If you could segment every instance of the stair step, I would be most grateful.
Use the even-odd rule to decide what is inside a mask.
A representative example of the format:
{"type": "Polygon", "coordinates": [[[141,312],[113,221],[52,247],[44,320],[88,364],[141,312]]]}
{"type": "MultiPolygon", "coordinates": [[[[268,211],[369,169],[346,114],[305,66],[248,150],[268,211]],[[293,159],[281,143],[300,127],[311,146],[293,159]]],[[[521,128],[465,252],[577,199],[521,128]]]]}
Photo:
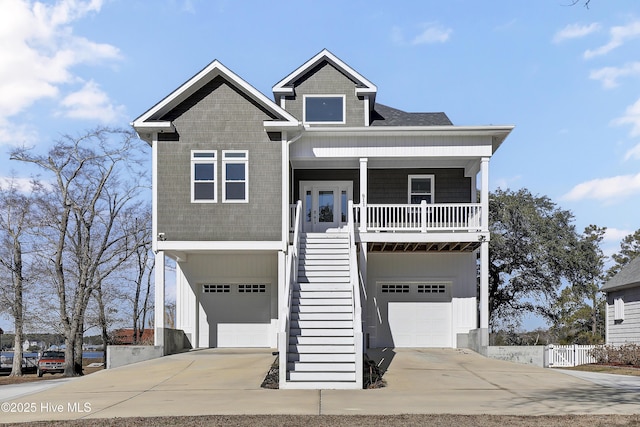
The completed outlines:
{"type": "Polygon", "coordinates": [[[303,313],[296,312],[291,314],[291,320],[329,320],[333,321],[348,320],[353,320],[353,313],[343,313],[339,312],[329,313],[308,313],[303,312],[303,313]]]}
{"type": "Polygon", "coordinates": [[[294,344],[289,344],[289,351],[300,354],[349,354],[355,352],[355,345],[316,345],[294,344]]]}
{"type": "Polygon", "coordinates": [[[348,321],[328,321],[306,320],[291,320],[291,328],[294,329],[334,329],[349,329],[353,330],[354,325],[352,320],[348,321]]]}
{"type": "Polygon", "coordinates": [[[351,291],[352,287],[351,283],[345,282],[335,282],[325,283],[319,282],[307,283],[301,282],[303,283],[298,283],[293,286],[293,291],[351,291]]]}
{"type": "Polygon", "coordinates": [[[352,336],[343,337],[329,336],[306,337],[294,336],[289,336],[289,344],[308,345],[354,345],[354,337],[352,336]]]}
{"type": "Polygon", "coordinates": [[[336,276],[332,277],[316,276],[318,277],[313,276],[309,277],[310,276],[298,276],[298,283],[349,283],[350,277],[345,275],[346,276],[336,276]]]}
{"type": "Polygon", "coordinates": [[[348,254],[322,253],[313,253],[311,254],[299,254],[299,260],[301,264],[313,262],[314,263],[321,263],[324,261],[337,261],[349,263],[349,259],[348,254]]]}
{"type": "Polygon", "coordinates": [[[301,329],[297,327],[292,327],[290,330],[290,336],[301,337],[314,337],[335,336],[333,337],[342,336],[346,336],[353,337],[354,335],[353,329],[345,328],[334,329],[326,328],[307,328],[301,329]]]}
{"type": "Polygon", "coordinates": [[[349,263],[344,263],[342,264],[329,265],[325,264],[309,264],[311,265],[304,264],[300,264],[298,268],[298,272],[318,272],[316,271],[323,272],[340,272],[342,275],[350,269],[349,263]]]}
{"type": "Polygon", "coordinates": [[[338,245],[320,244],[316,244],[318,245],[302,246],[300,247],[299,254],[305,255],[328,254],[332,254],[340,256],[348,255],[349,251],[348,245],[338,245]]]}
{"type": "Polygon", "coordinates": [[[356,357],[355,353],[340,353],[336,354],[306,353],[299,354],[293,353],[289,353],[287,359],[288,362],[318,363],[345,362],[351,362],[355,363],[356,357]]]}
{"type": "Polygon", "coordinates": [[[291,381],[356,381],[356,376],[355,372],[325,372],[321,373],[313,372],[297,372],[293,371],[288,373],[288,380],[291,381]]]}
{"type": "Polygon", "coordinates": [[[319,298],[334,299],[334,298],[339,299],[349,298],[353,297],[351,291],[324,291],[326,290],[318,291],[311,291],[306,290],[302,291],[293,291],[293,298],[306,299],[315,299],[319,298]]]}
{"type": "Polygon", "coordinates": [[[287,362],[287,369],[291,371],[302,372],[355,372],[355,362],[345,362],[343,363],[337,362],[317,363],[293,362],[287,362]]]}
{"type": "Polygon", "coordinates": [[[298,313],[352,313],[352,306],[323,306],[303,305],[291,306],[291,314],[298,313]]]}
{"type": "Polygon", "coordinates": [[[299,265],[299,266],[310,267],[321,266],[325,267],[344,266],[349,266],[349,261],[348,257],[328,257],[323,259],[319,258],[315,258],[301,259],[299,265]]]}
{"type": "Polygon", "coordinates": [[[292,306],[299,305],[314,305],[318,306],[329,305],[341,305],[352,306],[352,299],[350,298],[302,298],[304,299],[296,298],[292,298],[292,306]]]}

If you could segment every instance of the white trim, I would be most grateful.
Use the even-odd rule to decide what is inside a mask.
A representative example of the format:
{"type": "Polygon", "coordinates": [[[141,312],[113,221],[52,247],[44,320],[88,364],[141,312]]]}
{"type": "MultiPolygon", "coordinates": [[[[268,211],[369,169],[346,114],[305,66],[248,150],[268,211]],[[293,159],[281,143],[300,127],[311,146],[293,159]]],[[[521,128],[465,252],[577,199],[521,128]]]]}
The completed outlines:
{"type": "Polygon", "coordinates": [[[191,203],[217,203],[217,196],[218,192],[217,189],[218,185],[217,162],[217,150],[191,150],[190,155],[190,159],[191,167],[190,171],[191,203]],[[198,182],[211,182],[209,181],[195,181],[195,164],[213,164],[214,170],[213,169],[214,199],[195,199],[195,184],[198,182]],[[212,157],[195,157],[196,154],[212,154],[212,157]]]}
{"type": "Polygon", "coordinates": [[[430,232],[426,233],[418,232],[387,233],[367,232],[356,232],[356,240],[359,242],[376,242],[399,243],[413,243],[417,242],[436,243],[459,242],[482,242],[489,241],[490,236],[490,232],[458,232],[454,233],[450,232],[430,232]]]}
{"type": "Polygon", "coordinates": [[[429,196],[431,196],[431,200],[429,204],[435,204],[435,174],[413,174],[408,176],[408,204],[412,204],[411,198],[412,196],[412,179],[430,179],[430,185],[429,196]]]}
{"type": "MultiPolygon", "coordinates": [[[[222,150],[222,203],[249,203],[249,154],[248,150],[222,150]],[[245,168],[245,177],[244,181],[245,187],[245,195],[244,199],[226,199],[226,186],[227,182],[226,173],[226,164],[243,164],[245,168]],[[232,157],[226,158],[225,156],[234,153],[240,153],[244,154],[244,157],[232,157]]],[[[229,181],[232,182],[243,182],[241,181],[229,181]]]]}
{"type": "Polygon", "coordinates": [[[186,252],[207,251],[278,251],[283,250],[283,242],[279,241],[158,241],[158,250],[171,251],[182,251],[186,252]]]}
{"type": "Polygon", "coordinates": [[[303,94],[303,122],[305,125],[310,124],[346,124],[346,95],[342,94],[303,94]],[[306,116],[307,113],[306,110],[307,107],[306,102],[308,98],[342,98],[342,121],[307,121],[306,116]]]}
{"type": "Polygon", "coordinates": [[[222,64],[217,60],[215,60],[140,116],[130,123],[138,133],[140,137],[148,142],[148,132],[164,130],[174,131],[174,125],[169,121],[160,121],[159,119],[219,75],[260,104],[280,118],[280,120],[265,121],[265,126],[274,127],[295,127],[299,125],[299,121],[289,113],[222,64]]]}
{"type": "Polygon", "coordinates": [[[293,81],[321,62],[326,60],[327,61],[358,82],[365,87],[356,88],[356,94],[363,97],[366,93],[375,96],[378,88],[368,80],[329,51],[324,49],[295,70],[272,87],[273,94],[294,94],[294,88],[288,84],[293,81]]]}

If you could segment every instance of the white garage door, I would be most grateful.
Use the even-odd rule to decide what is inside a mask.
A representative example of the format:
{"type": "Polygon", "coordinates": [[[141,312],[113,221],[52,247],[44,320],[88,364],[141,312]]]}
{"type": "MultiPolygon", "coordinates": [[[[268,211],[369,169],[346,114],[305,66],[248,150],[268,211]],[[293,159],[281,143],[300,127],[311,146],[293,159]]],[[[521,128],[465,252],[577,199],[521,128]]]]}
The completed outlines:
{"type": "Polygon", "coordinates": [[[270,296],[271,286],[267,284],[203,284],[200,299],[201,311],[199,324],[200,328],[200,345],[211,347],[270,347],[269,337],[271,317],[270,308],[270,296]]]}
{"type": "Polygon", "coordinates": [[[377,298],[380,315],[377,331],[377,347],[452,347],[452,319],[451,282],[380,282],[378,286],[377,298]]]}

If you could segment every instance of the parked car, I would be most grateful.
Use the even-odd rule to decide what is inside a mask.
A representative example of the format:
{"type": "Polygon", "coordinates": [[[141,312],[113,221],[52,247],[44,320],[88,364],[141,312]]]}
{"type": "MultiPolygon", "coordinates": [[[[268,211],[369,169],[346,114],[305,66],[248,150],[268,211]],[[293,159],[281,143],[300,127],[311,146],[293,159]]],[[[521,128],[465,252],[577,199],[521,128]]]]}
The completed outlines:
{"type": "Polygon", "coordinates": [[[45,351],[43,353],[38,361],[37,368],[37,373],[38,377],[42,377],[46,373],[51,373],[51,374],[64,372],[65,356],[64,352],[58,351],[45,351]]]}

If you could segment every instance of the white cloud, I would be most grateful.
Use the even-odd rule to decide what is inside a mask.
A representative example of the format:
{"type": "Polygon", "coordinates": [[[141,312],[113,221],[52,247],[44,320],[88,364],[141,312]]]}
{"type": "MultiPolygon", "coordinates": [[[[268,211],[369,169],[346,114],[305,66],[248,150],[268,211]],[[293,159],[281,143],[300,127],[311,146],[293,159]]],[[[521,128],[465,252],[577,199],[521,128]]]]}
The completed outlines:
{"type": "Polygon", "coordinates": [[[639,144],[629,150],[625,154],[624,161],[632,159],[639,160],[640,160],[640,144],[639,144]]]}
{"type": "Polygon", "coordinates": [[[64,110],[58,113],[66,117],[80,119],[97,120],[104,123],[113,123],[124,117],[125,110],[123,106],[117,106],[113,105],[107,94],[93,81],[89,81],[84,85],[82,89],[67,96],[60,102],[64,110]]]}
{"type": "Polygon", "coordinates": [[[623,125],[630,124],[632,125],[631,136],[640,136],[640,98],[635,103],[627,107],[625,114],[621,117],[615,119],[611,122],[615,125],[623,125]]]}
{"type": "Polygon", "coordinates": [[[423,24],[423,31],[412,40],[411,44],[415,45],[437,43],[442,43],[446,42],[449,38],[453,30],[449,28],[445,28],[438,24],[433,23],[423,24]]]}
{"type": "Polygon", "coordinates": [[[0,145],[19,146],[32,146],[38,141],[38,133],[31,125],[23,124],[15,124],[8,120],[3,120],[0,117],[0,145]]]}
{"type": "Polygon", "coordinates": [[[565,200],[574,201],[589,199],[601,200],[608,202],[619,200],[634,194],[640,194],[640,173],[633,175],[624,175],[606,178],[596,179],[581,183],[577,185],[561,198],[565,200]]]}
{"type": "Polygon", "coordinates": [[[620,77],[633,76],[640,76],[640,62],[627,63],[622,67],[606,67],[596,70],[592,70],[590,74],[590,79],[599,80],[602,82],[604,88],[610,89],[618,86],[618,80],[620,77]]]}
{"type": "Polygon", "coordinates": [[[59,96],[64,84],[76,83],[77,78],[72,71],[73,67],[80,64],[92,64],[119,58],[119,49],[107,44],[95,43],[73,34],[70,24],[92,12],[98,12],[104,0],[59,0],[54,3],[24,0],[3,0],[3,12],[0,16],[0,86],[0,125],[6,122],[8,118],[24,111],[37,101],[41,99],[59,96]]]}
{"type": "Polygon", "coordinates": [[[24,193],[30,193],[33,187],[33,182],[31,178],[6,177],[0,176],[0,189],[7,189],[12,187],[16,188],[19,192],[24,193]]]}
{"type": "Polygon", "coordinates": [[[597,56],[606,54],[620,46],[630,39],[640,36],[640,21],[634,21],[625,26],[615,26],[610,29],[610,41],[606,44],[594,50],[589,50],[585,51],[584,56],[585,59],[589,59],[597,56]]]}
{"type": "Polygon", "coordinates": [[[593,23],[588,25],[570,24],[565,27],[557,32],[556,33],[553,38],[553,43],[559,43],[565,40],[579,38],[586,36],[590,34],[599,30],[601,26],[597,23],[593,23]]]}
{"type": "Polygon", "coordinates": [[[618,243],[624,239],[627,235],[633,234],[633,231],[613,228],[607,228],[607,229],[603,238],[604,242],[618,243]]]}
{"type": "Polygon", "coordinates": [[[439,43],[443,43],[448,41],[453,31],[452,29],[443,27],[442,25],[435,23],[426,23],[421,25],[421,31],[408,42],[406,40],[402,29],[396,26],[392,28],[392,32],[391,37],[393,42],[400,45],[417,45],[439,43]]]}

